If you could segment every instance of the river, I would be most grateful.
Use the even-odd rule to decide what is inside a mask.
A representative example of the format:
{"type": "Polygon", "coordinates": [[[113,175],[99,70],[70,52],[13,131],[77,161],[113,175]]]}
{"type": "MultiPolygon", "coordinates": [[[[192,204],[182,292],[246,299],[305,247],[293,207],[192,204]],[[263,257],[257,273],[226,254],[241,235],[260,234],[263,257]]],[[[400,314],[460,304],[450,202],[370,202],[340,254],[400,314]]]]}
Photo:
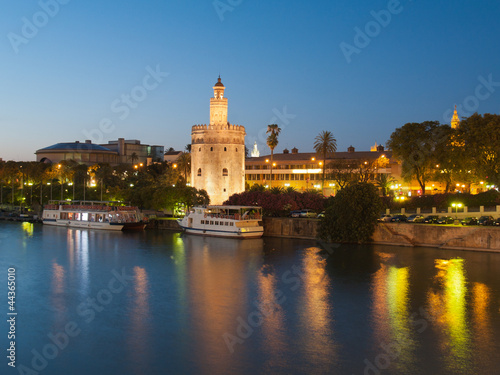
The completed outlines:
{"type": "Polygon", "coordinates": [[[314,241],[268,238],[249,240],[206,238],[166,231],[148,231],[131,233],[68,229],[25,223],[0,223],[0,257],[2,330],[3,353],[9,350],[7,285],[8,269],[15,269],[15,369],[8,366],[9,359],[4,356],[0,368],[2,374],[104,374],[108,375],[157,374],[498,374],[500,362],[500,254],[386,246],[338,246],[328,252],[318,248],[314,241]]]}

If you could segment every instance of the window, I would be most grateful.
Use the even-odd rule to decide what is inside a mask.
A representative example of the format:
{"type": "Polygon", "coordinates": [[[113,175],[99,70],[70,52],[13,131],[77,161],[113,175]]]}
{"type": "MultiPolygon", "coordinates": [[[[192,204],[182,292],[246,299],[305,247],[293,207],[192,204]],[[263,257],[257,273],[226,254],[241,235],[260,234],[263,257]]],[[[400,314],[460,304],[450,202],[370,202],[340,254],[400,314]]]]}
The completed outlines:
{"type": "Polygon", "coordinates": [[[228,171],[225,167],[222,172],[223,177],[224,176],[228,176],[228,171]]]}
{"type": "Polygon", "coordinates": [[[201,224],[204,224],[204,220],[201,220],[201,224]]]}
{"type": "Polygon", "coordinates": [[[199,168],[197,172],[197,176],[201,176],[202,174],[201,168],[199,168]]]}
{"type": "Polygon", "coordinates": [[[236,148],[236,152],[238,152],[238,148],[236,148]]]}
{"type": "Polygon", "coordinates": [[[224,151],[227,151],[227,149],[228,148],[224,147],[224,151]]]}
{"type": "Polygon", "coordinates": [[[199,152],[201,152],[201,146],[199,149],[199,152]]]}
{"type": "Polygon", "coordinates": [[[212,148],[211,146],[210,151],[213,151],[213,147],[212,148]]]}

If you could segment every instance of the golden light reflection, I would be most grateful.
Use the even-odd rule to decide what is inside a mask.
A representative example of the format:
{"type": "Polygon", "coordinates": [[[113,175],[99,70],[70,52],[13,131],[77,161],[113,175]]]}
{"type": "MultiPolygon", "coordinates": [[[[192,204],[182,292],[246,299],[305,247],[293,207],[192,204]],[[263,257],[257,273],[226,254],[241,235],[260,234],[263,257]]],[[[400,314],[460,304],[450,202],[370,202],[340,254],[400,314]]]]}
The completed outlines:
{"type": "Polygon", "coordinates": [[[375,334],[375,341],[383,345],[397,348],[398,356],[394,364],[401,372],[406,372],[411,369],[415,361],[415,328],[411,325],[409,305],[409,283],[410,271],[408,267],[397,267],[393,265],[384,264],[394,258],[393,254],[377,253],[383,263],[381,265],[379,270],[374,274],[373,291],[374,296],[373,309],[373,318],[375,334]]]}
{"type": "Polygon", "coordinates": [[[490,303],[490,289],[485,284],[475,282],[472,291],[472,302],[473,320],[475,335],[475,345],[478,351],[483,354],[483,355],[476,359],[479,362],[477,367],[482,368],[486,366],[482,365],[481,360],[496,356],[498,354],[493,350],[494,346],[493,338],[491,332],[491,324],[488,312],[488,310],[490,303]]]}
{"type": "Polygon", "coordinates": [[[304,291],[301,303],[303,311],[300,314],[302,326],[304,330],[302,333],[305,345],[308,349],[305,354],[311,356],[310,361],[319,361],[318,356],[324,355],[326,357],[319,359],[322,361],[334,363],[336,350],[332,337],[331,327],[332,317],[332,308],[329,301],[330,291],[330,280],[325,270],[326,262],[325,258],[319,254],[319,249],[314,247],[306,249],[303,260],[303,269],[304,275],[302,279],[304,286],[304,291]]]}
{"type": "Polygon", "coordinates": [[[54,308],[55,312],[54,317],[55,325],[58,329],[64,327],[64,317],[66,309],[66,302],[64,299],[64,286],[65,272],[64,267],[60,265],[55,261],[52,265],[52,283],[51,303],[54,308]]]}
{"type": "Polygon", "coordinates": [[[441,346],[445,356],[448,367],[452,370],[458,370],[465,367],[469,362],[470,356],[470,345],[469,328],[467,324],[466,295],[467,297],[467,284],[464,267],[464,259],[460,258],[445,260],[439,259],[435,260],[435,266],[438,270],[435,279],[438,290],[431,290],[428,294],[428,303],[431,314],[444,336],[441,341],[441,346]]]}
{"type": "Polygon", "coordinates": [[[27,236],[28,237],[32,237],[33,235],[34,227],[33,223],[25,222],[22,223],[22,228],[24,232],[27,236]]]}
{"type": "Polygon", "coordinates": [[[257,275],[258,293],[257,301],[259,311],[264,317],[262,325],[262,330],[264,338],[264,343],[265,351],[269,354],[270,362],[266,364],[271,368],[279,368],[280,363],[273,363],[280,358],[280,353],[286,352],[287,342],[284,327],[285,319],[283,309],[281,305],[284,301],[284,296],[278,292],[277,286],[276,275],[268,270],[266,266],[262,266],[257,275]]]}

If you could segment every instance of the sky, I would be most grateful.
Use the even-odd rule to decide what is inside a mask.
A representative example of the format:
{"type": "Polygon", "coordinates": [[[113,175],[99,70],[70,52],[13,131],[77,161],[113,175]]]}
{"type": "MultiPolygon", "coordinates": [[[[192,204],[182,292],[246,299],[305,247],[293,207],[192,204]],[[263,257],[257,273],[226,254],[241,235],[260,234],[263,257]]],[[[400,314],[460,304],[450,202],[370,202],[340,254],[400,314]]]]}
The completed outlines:
{"type": "Polygon", "coordinates": [[[454,104],[458,105],[460,116],[468,116],[474,112],[499,114],[500,108],[500,2],[496,0],[389,0],[318,0],[314,1],[282,0],[265,1],[233,0],[106,1],[56,0],[23,1],[2,0],[0,17],[0,157],[4,160],[35,161],[35,151],[56,143],[90,139],[97,144],[120,138],[139,139],[142,143],[182,149],[190,142],[191,126],[209,122],[209,101],[219,74],[226,88],[225,95],[229,100],[228,121],[246,127],[246,143],[250,150],[256,141],[262,155],[270,153],[264,141],[267,124],[276,123],[282,128],[276,152],[296,147],[302,152],[312,152],[315,137],[323,130],[331,131],[337,140],[337,149],[344,152],[351,144],[358,150],[368,150],[376,143],[384,145],[394,130],[408,122],[437,121],[449,124],[454,104]]]}

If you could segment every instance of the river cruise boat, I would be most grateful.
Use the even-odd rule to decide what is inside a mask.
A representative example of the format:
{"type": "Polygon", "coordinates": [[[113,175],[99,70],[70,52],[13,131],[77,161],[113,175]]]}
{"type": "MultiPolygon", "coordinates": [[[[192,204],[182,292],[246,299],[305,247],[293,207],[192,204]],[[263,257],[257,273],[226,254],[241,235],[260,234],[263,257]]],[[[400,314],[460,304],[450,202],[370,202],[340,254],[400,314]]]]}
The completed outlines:
{"type": "Polygon", "coordinates": [[[234,238],[259,238],[263,236],[262,215],[262,211],[261,207],[249,206],[234,206],[222,205],[220,206],[194,207],[184,218],[178,219],[178,223],[186,233],[210,236],[234,238]]]}
{"type": "Polygon", "coordinates": [[[123,230],[144,230],[146,223],[142,219],[139,209],[136,207],[126,206],[122,206],[117,202],[89,201],[50,201],[44,208],[42,216],[43,224],[48,225],[63,226],[73,228],[97,229],[118,231],[123,230]]]}

